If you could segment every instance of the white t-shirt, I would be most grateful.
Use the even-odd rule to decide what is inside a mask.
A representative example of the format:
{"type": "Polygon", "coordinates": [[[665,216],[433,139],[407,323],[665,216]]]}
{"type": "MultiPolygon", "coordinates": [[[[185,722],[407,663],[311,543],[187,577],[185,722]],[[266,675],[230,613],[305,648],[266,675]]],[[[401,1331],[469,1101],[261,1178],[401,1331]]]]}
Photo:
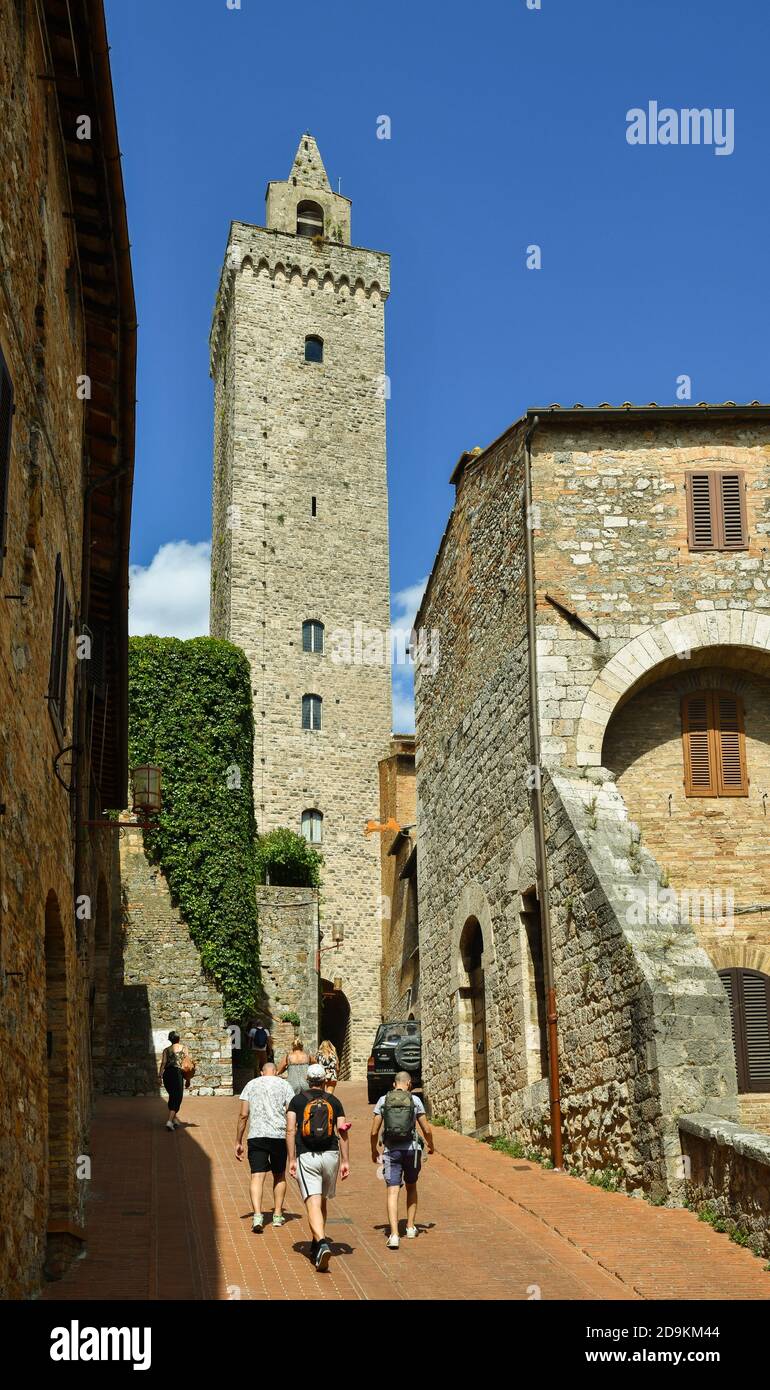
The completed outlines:
{"type": "Polygon", "coordinates": [[[294,1098],[294,1089],[285,1079],[274,1074],[270,1074],[249,1080],[239,1098],[249,1104],[249,1116],[248,1139],[269,1138],[280,1139],[285,1137],[286,1129],[286,1112],[289,1104],[294,1098]]]}

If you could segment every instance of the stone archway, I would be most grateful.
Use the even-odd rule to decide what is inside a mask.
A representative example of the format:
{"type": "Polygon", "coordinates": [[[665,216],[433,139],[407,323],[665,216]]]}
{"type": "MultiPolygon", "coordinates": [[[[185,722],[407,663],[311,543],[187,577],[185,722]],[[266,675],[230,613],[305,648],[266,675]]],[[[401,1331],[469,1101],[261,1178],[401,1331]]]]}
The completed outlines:
{"type": "Polygon", "coordinates": [[[47,1099],[46,1141],[48,1189],[48,1231],[55,1234],[65,1229],[71,1218],[73,1200],[74,1171],[71,1114],[71,1085],[68,1018],[69,996],[65,937],[56,893],[50,891],[45,906],[46,1051],[47,1099]]]}
{"type": "Polygon", "coordinates": [[[741,651],[741,660],[749,669],[767,673],[770,669],[770,616],[757,610],[729,609],[719,611],[693,612],[669,619],[632,639],[610,658],[593,683],[584,699],[577,728],[576,761],[578,766],[600,766],[603,739],[610,720],[616,708],[649,679],[657,679],[683,667],[688,661],[709,659],[713,649],[726,649],[736,654],[741,651]]]}
{"type": "Polygon", "coordinates": [[[476,881],[466,885],[461,894],[453,925],[450,965],[450,988],[455,1001],[455,1018],[458,1070],[458,1101],[462,1131],[470,1133],[487,1127],[490,1117],[490,1108],[487,1037],[490,1008],[490,982],[494,975],[496,962],[491,912],[485,892],[476,881]]]}

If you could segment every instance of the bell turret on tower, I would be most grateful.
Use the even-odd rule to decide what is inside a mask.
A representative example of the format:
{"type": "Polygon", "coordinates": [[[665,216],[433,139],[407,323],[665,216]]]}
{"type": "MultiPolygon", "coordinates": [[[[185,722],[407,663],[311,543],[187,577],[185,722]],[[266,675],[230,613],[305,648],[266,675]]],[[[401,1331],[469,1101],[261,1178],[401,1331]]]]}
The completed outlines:
{"type": "Polygon", "coordinates": [[[288,180],[269,182],[266,194],[266,224],[268,229],[312,238],[319,236],[341,245],[351,245],[351,204],[349,199],[333,192],[316,142],[312,135],[305,132],[298,147],[288,180]]]}
{"type": "MultiPolygon", "coordinates": [[[[259,832],[287,825],[317,845],[322,854],[323,951],[339,938],[339,947],[324,955],[325,998],[335,1003],[321,1027],[337,1043],[347,1069],[363,1074],[380,1013],[381,882],[378,836],[366,838],[363,827],[379,813],[378,761],[389,753],[391,723],[387,482],[386,478],[384,308],[389,288],[389,256],[350,244],[350,200],[333,191],[313,136],[304,134],[287,179],[267,185],[266,227],[235,221],[231,226],[211,333],[211,370],[215,383],[214,499],[212,541],[211,633],[242,646],[251,664],[255,732],[254,791],[259,832]],[[342,1000],[350,1005],[350,1028],[344,1036],[342,1000]]],[[[284,956],[265,962],[273,982],[297,965],[288,942],[284,956]]],[[[314,973],[317,960],[307,959],[301,968],[314,973]]]]}

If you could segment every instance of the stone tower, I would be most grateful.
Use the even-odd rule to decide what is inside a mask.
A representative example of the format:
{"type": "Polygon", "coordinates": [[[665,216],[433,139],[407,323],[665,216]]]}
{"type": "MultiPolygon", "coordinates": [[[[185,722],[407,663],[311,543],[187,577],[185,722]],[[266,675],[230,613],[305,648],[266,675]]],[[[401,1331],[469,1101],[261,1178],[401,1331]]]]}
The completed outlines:
{"type": "MultiPolygon", "coordinates": [[[[260,833],[285,825],[316,840],[324,858],[321,904],[321,976],[338,990],[321,1019],[320,1034],[336,1032],[353,1075],[361,1077],[379,1018],[380,886],[379,836],[364,837],[365,822],[378,816],[378,761],[388,753],[391,724],[389,649],[389,576],[385,417],[384,304],[389,288],[389,256],[351,245],[349,200],[332,191],[316,142],[303,135],[288,180],[268,183],[265,227],[232,223],[215,309],[211,338],[211,370],[215,386],[211,633],[242,646],[251,662],[255,721],[255,803],[260,833]],[[350,1005],[349,1025],[339,1023],[350,1005]]],[[[271,973],[280,977],[281,962],[270,961],[271,973]]]]}

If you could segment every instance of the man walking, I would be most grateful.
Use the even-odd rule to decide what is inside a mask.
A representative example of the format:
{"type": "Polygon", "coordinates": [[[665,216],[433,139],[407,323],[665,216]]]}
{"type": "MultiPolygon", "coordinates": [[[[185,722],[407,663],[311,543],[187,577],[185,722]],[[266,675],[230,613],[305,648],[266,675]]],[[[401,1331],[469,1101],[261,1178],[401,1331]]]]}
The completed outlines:
{"type": "Polygon", "coordinates": [[[265,1224],[261,1206],[265,1174],[271,1171],[273,1180],[274,1209],[272,1223],[275,1228],[285,1225],[283,1210],[286,1188],[287,1147],[286,1142],[286,1115],[288,1106],[294,1097],[293,1088],[286,1080],[278,1077],[274,1063],[265,1063],[261,1075],[249,1081],[241,1094],[241,1104],[237,1127],[236,1158],[242,1162],[244,1132],[248,1123],[248,1155],[251,1173],[250,1190],[253,1210],[252,1229],[255,1233],[261,1233],[265,1224]]]}
{"type": "Polygon", "coordinates": [[[399,1249],[398,1208],[400,1187],[404,1181],[406,1185],[407,1214],[406,1235],[410,1239],[416,1237],[417,1189],[422,1153],[421,1142],[417,1133],[418,1125],[425,1138],[429,1154],[434,1152],[432,1129],[427,1118],[424,1106],[419,1097],[411,1095],[411,1076],[407,1071],[396,1073],[393,1089],[378,1100],[375,1107],[371,1133],[372,1161],[379,1162],[378,1147],[381,1128],[382,1131],[384,1176],[387,1194],[387,1212],[390,1229],[387,1244],[390,1249],[399,1249]]]}
{"type": "Polygon", "coordinates": [[[286,1136],[290,1174],[297,1179],[305,1206],[312,1235],[311,1258],[317,1270],[324,1271],[328,1268],[331,1251],[325,1233],[328,1199],[335,1197],[337,1176],[344,1181],[350,1173],[347,1126],[337,1127],[344,1118],[344,1108],[336,1095],[324,1091],[325,1072],[323,1066],[317,1063],[309,1066],[307,1072],[307,1089],[292,1098],[286,1117],[286,1136]]]}
{"type": "Polygon", "coordinates": [[[256,1020],[249,1029],[247,1035],[252,1052],[254,1064],[253,1068],[255,1077],[259,1077],[263,1067],[270,1055],[271,1037],[269,1032],[261,1020],[256,1020]]]}

